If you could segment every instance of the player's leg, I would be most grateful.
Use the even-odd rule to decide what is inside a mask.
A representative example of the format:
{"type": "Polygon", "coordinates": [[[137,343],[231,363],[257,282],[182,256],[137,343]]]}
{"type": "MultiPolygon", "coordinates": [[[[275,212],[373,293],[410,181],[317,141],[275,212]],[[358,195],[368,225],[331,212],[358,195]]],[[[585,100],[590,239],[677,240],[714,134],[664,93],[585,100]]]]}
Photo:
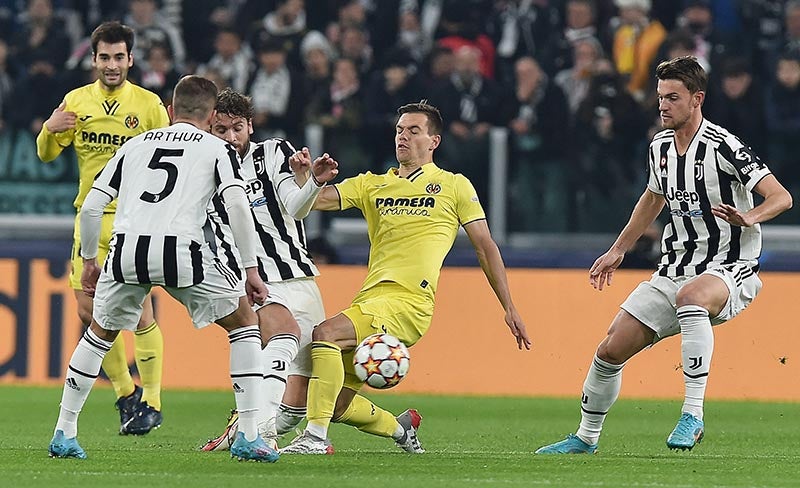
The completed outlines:
{"type": "Polygon", "coordinates": [[[673,449],[691,449],[702,440],[704,433],[703,410],[705,393],[714,349],[714,337],[712,327],[712,318],[718,323],[728,320],[747,306],[760,289],[761,284],[759,278],[747,267],[738,267],[731,270],[719,269],[706,272],[684,284],[678,291],[676,295],[677,317],[681,333],[681,352],[684,376],[685,394],[681,417],[667,440],[667,446],[673,449]]]}
{"type": "Polygon", "coordinates": [[[285,453],[308,454],[333,454],[333,447],[326,441],[328,428],[334,413],[337,398],[343,386],[345,373],[342,361],[342,349],[351,350],[356,344],[356,332],[353,323],[347,315],[341,313],[324,321],[314,329],[311,346],[312,372],[308,388],[308,423],[304,432],[280,451],[285,453]]]}
{"type": "Polygon", "coordinates": [[[135,357],[142,385],[141,402],[131,419],[123,425],[121,432],[125,434],[143,435],[158,427],[162,424],[163,418],[161,411],[161,382],[163,367],[163,336],[155,320],[151,295],[148,295],[145,299],[142,313],[137,325],[137,329],[134,334],[135,357]]]}
{"type": "MultiPolygon", "coordinates": [[[[135,384],[131,376],[127,361],[125,344],[123,334],[118,334],[110,351],[106,353],[103,362],[102,368],[114,388],[117,399],[115,405],[120,413],[120,430],[131,419],[138,408],[142,394],[142,389],[135,384]]],[[[76,216],[74,231],[69,282],[74,291],[78,308],[78,314],[82,324],[87,327],[92,323],[93,303],[92,298],[83,293],[80,281],[83,268],[83,260],[79,253],[80,245],[80,233],[79,220],[76,216]]],[[[98,262],[103,263],[108,253],[114,214],[104,214],[102,220],[98,251],[98,262]]]]}
{"type": "Polygon", "coordinates": [[[669,278],[655,276],[648,282],[643,282],[628,296],[614,320],[605,339],[599,345],[591,364],[584,383],[581,401],[581,423],[575,435],[571,434],[564,440],[543,447],[535,452],[541,454],[595,453],[606,415],[618,396],[621,385],[622,370],[626,361],[644,348],[661,339],[678,333],[679,329],[672,304],[678,286],[669,278]]]}
{"type": "MultiPolygon", "coordinates": [[[[230,344],[230,374],[239,418],[238,431],[231,447],[231,455],[240,459],[274,462],[279,458],[277,451],[267,446],[259,435],[257,426],[260,403],[263,399],[263,363],[261,359],[261,338],[258,325],[258,318],[249,305],[246,297],[240,297],[238,307],[231,313],[215,321],[227,331],[230,344]]],[[[193,313],[193,319],[197,325],[199,320],[193,313]]]]}
{"type": "Polygon", "coordinates": [[[93,321],[79,342],[72,356],[67,370],[61,406],[53,440],[50,446],[50,455],[56,457],[69,457],[86,458],[85,454],[77,442],[77,422],[79,414],[99,373],[102,361],[110,349],[119,331],[131,325],[141,313],[142,301],[148,291],[147,287],[128,285],[115,282],[102,273],[97,287],[94,313],[97,319],[93,321]]]}
{"type": "Polygon", "coordinates": [[[264,400],[261,405],[261,412],[259,420],[259,431],[274,443],[277,436],[276,421],[280,404],[286,390],[289,367],[298,352],[300,337],[300,329],[292,313],[283,305],[279,303],[271,303],[257,310],[262,339],[265,344],[262,353],[262,358],[264,365],[264,400]]]}
{"type": "Polygon", "coordinates": [[[295,429],[306,416],[307,412],[307,396],[309,377],[304,375],[296,374],[290,374],[287,379],[286,388],[283,396],[276,419],[276,430],[278,435],[283,435],[295,429]]]}

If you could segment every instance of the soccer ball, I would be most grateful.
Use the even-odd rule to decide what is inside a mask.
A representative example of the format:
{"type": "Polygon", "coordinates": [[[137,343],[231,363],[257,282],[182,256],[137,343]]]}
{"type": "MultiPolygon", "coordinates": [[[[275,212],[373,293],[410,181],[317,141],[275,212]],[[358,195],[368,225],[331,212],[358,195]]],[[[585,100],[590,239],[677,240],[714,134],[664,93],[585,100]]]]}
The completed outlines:
{"type": "Polygon", "coordinates": [[[410,357],[408,349],[401,341],[392,335],[383,333],[369,336],[362,341],[357,347],[354,354],[354,363],[356,376],[371,387],[379,389],[387,389],[395,386],[405,377],[408,372],[410,364],[410,357]]]}

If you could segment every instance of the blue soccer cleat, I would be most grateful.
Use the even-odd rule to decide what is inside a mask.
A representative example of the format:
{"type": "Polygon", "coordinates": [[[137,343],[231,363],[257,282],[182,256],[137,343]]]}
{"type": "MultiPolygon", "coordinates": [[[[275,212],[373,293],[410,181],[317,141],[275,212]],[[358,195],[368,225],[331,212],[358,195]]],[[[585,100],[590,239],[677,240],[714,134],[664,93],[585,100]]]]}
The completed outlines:
{"type": "Polygon", "coordinates": [[[676,426],[666,441],[667,446],[671,449],[690,450],[698,443],[702,441],[704,434],[704,425],[703,421],[695,417],[689,413],[683,413],[680,418],[676,426]]]}
{"type": "Polygon", "coordinates": [[[594,454],[597,449],[597,444],[588,444],[574,434],[569,434],[564,440],[542,447],[535,451],[535,454],[594,454]]]}
{"type": "Polygon", "coordinates": [[[255,440],[251,441],[246,440],[242,431],[237,432],[234,441],[230,448],[231,457],[243,461],[252,460],[262,462],[276,462],[279,458],[279,452],[268,446],[260,436],[256,436],[255,440]]]}
{"type": "Polygon", "coordinates": [[[55,458],[69,458],[86,459],[87,457],[85,452],[78,443],[77,438],[76,437],[66,438],[63,431],[59,429],[56,432],[49,446],[49,456],[55,458]]]}

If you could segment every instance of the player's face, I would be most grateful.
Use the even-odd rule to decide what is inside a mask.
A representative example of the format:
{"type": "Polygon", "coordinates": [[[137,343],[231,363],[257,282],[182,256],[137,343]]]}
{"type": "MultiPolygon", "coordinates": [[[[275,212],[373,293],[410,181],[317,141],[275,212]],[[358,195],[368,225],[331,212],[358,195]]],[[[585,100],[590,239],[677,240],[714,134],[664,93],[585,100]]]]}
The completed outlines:
{"type": "Polygon", "coordinates": [[[250,136],[253,132],[251,121],[243,117],[226,114],[217,113],[212,121],[211,132],[232,145],[243,158],[246,153],[250,142],[250,136]]]}
{"type": "Polygon", "coordinates": [[[700,104],[703,97],[703,92],[698,92],[692,95],[684,84],[680,80],[667,79],[669,80],[658,80],[657,91],[660,117],[663,128],[677,130],[681,128],[689,121],[695,110],[699,110],[700,104]]]}
{"type": "Polygon", "coordinates": [[[93,66],[101,83],[109,90],[113,90],[119,87],[126,81],[128,72],[133,64],[133,55],[128,53],[125,42],[110,44],[100,40],[93,58],[93,66]]]}
{"type": "Polygon", "coordinates": [[[430,135],[428,132],[428,120],[426,115],[421,113],[406,113],[400,116],[396,125],[395,146],[396,144],[396,155],[398,162],[402,164],[411,163],[422,165],[432,161],[432,152],[438,145],[440,139],[440,135],[430,135]]]}

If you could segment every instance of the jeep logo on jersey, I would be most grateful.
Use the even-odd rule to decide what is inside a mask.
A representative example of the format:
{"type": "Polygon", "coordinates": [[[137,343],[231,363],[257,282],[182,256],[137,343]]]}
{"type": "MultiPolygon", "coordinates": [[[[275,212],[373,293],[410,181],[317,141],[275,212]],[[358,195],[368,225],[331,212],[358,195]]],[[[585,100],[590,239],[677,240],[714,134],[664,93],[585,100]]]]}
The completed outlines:
{"type": "Polygon", "coordinates": [[[140,124],[139,117],[135,114],[128,114],[125,119],[124,123],[127,128],[132,130],[137,128],[140,124]]]}
{"type": "Polygon", "coordinates": [[[440,193],[441,189],[441,185],[437,183],[429,183],[426,187],[426,193],[434,195],[440,193]]]}
{"type": "Polygon", "coordinates": [[[435,207],[435,198],[431,197],[415,197],[411,198],[405,197],[396,198],[388,197],[386,198],[376,198],[375,202],[376,208],[387,207],[426,207],[431,208],[435,207]]]}
{"type": "Polygon", "coordinates": [[[670,187],[666,195],[667,200],[672,201],[684,202],[687,203],[694,204],[699,202],[699,196],[697,192],[684,190],[680,190],[670,187]]]}
{"type": "Polygon", "coordinates": [[[255,194],[263,190],[264,186],[263,182],[258,179],[252,179],[247,181],[245,189],[248,195],[255,194]]]}

